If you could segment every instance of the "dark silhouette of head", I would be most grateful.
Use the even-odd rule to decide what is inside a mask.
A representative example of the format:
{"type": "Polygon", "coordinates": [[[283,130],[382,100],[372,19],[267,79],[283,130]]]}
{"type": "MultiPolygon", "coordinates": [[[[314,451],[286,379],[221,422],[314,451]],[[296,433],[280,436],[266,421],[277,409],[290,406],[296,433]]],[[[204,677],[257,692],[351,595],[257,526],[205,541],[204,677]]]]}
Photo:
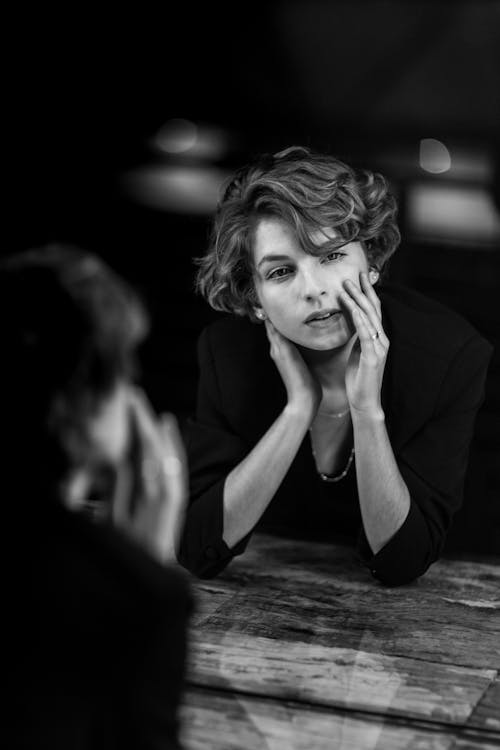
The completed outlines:
{"type": "Polygon", "coordinates": [[[143,305],[133,290],[98,257],[75,247],[63,245],[49,245],[19,253],[0,261],[0,319],[2,350],[0,378],[7,472],[17,488],[34,486],[45,494],[59,484],[65,473],[87,460],[92,451],[87,428],[89,419],[97,413],[119,384],[134,378],[136,348],[147,333],[148,319],[143,305]]]}

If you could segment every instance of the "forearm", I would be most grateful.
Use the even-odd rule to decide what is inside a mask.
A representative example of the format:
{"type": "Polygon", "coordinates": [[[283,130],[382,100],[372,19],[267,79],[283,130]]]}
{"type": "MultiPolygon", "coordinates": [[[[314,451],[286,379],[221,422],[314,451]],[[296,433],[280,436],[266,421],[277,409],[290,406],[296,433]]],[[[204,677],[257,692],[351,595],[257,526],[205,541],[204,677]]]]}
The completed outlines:
{"type": "Polygon", "coordinates": [[[408,489],[399,471],[387,433],[383,411],[369,416],[353,414],[353,425],[356,456],[356,471],[361,514],[366,537],[373,553],[377,554],[396,533],[405,521],[410,507],[410,497],[408,489]]]}
{"type": "Polygon", "coordinates": [[[300,410],[288,405],[248,455],[227,477],[224,488],[223,539],[230,548],[239,542],[255,525],[261,517],[280,485],[297,453],[311,421],[311,417],[306,410],[300,410]]]}

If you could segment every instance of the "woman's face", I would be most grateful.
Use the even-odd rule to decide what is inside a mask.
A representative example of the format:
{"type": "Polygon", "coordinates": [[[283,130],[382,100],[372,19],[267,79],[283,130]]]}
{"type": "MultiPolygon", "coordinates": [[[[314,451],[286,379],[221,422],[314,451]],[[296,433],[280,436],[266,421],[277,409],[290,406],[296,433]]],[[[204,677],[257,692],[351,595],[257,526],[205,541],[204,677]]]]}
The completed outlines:
{"type": "MultiPolygon", "coordinates": [[[[254,283],[261,308],[278,331],[288,339],[301,346],[316,350],[328,350],[343,346],[351,339],[355,331],[347,310],[342,304],[339,297],[344,281],[349,279],[360,287],[359,273],[368,271],[368,262],[360,242],[350,243],[325,255],[315,256],[305,253],[292,229],[279,219],[263,218],[257,225],[254,237],[253,254],[255,268],[254,283]]],[[[334,230],[325,229],[312,238],[319,246],[336,236],[334,230]]]]}

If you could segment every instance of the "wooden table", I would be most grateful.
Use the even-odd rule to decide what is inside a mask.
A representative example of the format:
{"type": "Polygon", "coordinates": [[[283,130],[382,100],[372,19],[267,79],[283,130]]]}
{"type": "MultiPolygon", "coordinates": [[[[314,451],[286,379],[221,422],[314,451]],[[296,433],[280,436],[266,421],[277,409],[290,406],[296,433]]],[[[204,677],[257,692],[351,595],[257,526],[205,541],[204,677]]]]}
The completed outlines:
{"type": "Polygon", "coordinates": [[[356,561],[350,548],[255,535],[244,555],[234,560],[222,575],[212,581],[192,581],[197,608],[192,624],[188,683],[181,715],[185,750],[332,750],[453,749],[500,748],[500,558],[489,563],[441,559],[417,582],[398,588],[384,588],[356,561]]]}

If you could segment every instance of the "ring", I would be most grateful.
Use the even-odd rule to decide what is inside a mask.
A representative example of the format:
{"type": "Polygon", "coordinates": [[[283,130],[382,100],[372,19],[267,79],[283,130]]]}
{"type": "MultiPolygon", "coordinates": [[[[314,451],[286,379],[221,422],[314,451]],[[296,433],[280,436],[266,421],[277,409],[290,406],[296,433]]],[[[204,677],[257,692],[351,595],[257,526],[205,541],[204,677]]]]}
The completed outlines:
{"type": "Polygon", "coordinates": [[[170,477],[180,475],[182,472],[182,465],[181,460],[174,456],[165,456],[162,461],[162,467],[165,474],[170,477]]]}
{"type": "Polygon", "coordinates": [[[143,479],[150,489],[155,489],[163,476],[172,477],[182,474],[182,463],[176,456],[166,456],[158,460],[150,457],[145,458],[142,463],[142,469],[143,479]]]}
{"type": "Polygon", "coordinates": [[[375,333],[371,335],[371,339],[374,340],[378,338],[379,338],[379,333],[378,331],[376,332],[375,333]]]}

